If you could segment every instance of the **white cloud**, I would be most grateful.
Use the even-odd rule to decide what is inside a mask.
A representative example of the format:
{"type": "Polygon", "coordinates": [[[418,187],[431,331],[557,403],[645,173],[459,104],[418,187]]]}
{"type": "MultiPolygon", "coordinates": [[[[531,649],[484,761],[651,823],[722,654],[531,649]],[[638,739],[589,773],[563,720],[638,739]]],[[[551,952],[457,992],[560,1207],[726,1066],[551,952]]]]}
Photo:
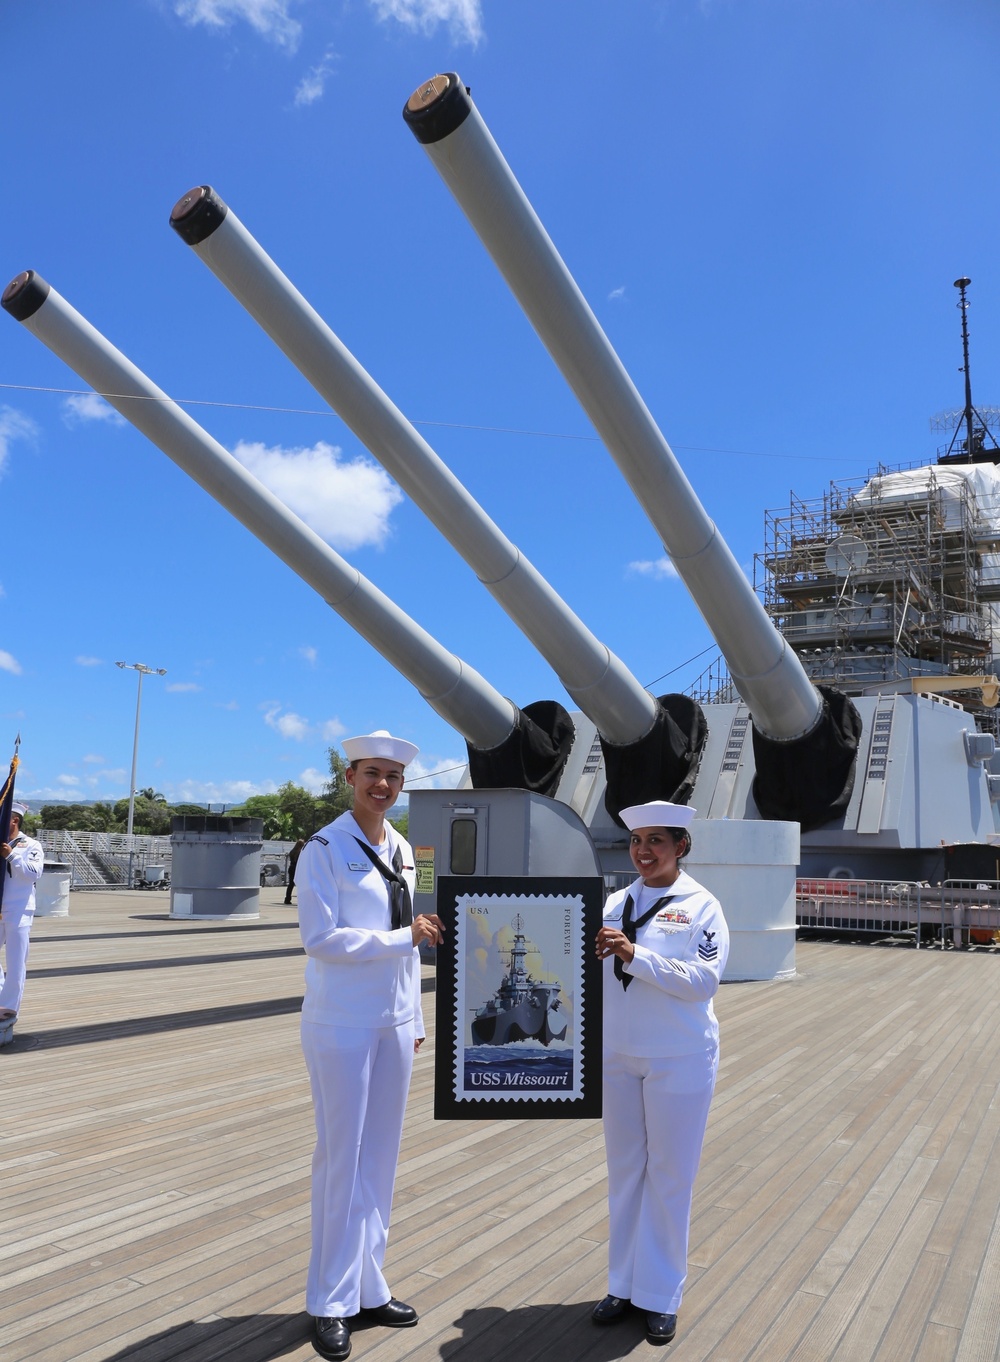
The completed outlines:
{"type": "Polygon", "coordinates": [[[300,741],[318,736],[327,742],[333,742],[347,732],[346,727],[336,717],[325,720],[315,726],[306,718],[291,711],[283,712],[280,704],[273,702],[263,706],[265,723],[285,738],[300,741]]]}
{"type": "Polygon", "coordinates": [[[265,723],[284,737],[300,741],[304,740],[310,733],[310,726],[308,720],[293,712],[281,713],[280,706],[272,706],[265,714],[265,723]]]}
{"type": "Polygon", "coordinates": [[[407,765],[405,775],[405,789],[418,784],[420,789],[452,789],[457,787],[468,763],[467,756],[436,757],[426,754],[422,754],[407,765]]]}
{"type": "Polygon", "coordinates": [[[427,34],[433,33],[440,23],[447,23],[453,42],[467,42],[475,47],[484,36],[484,32],[480,0],[368,0],[380,21],[395,19],[409,29],[427,34]]]}
{"type": "Polygon", "coordinates": [[[380,546],[389,533],[388,517],[403,495],[385,471],[363,456],[343,461],[340,449],[321,441],[309,448],[268,447],[260,443],[241,442],[232,450],[235,457],[319,535],[337,548],[348,550],[370,544],[380,546]]]}
{"type": "Polygon", "coordinates": [[[175,784],[168,785],[164,791],[171,803],[185,802],[239,804],[254,795],[276,793],[277,787],[273,780],[260,783],[245,780],[233,780],[218,782],[208,782],[193,780],[183,780],[175,784]]]}
{"type": "Polygon", "coordinates": [[[324,95],[326,80],[332,71],[335,54],[333,48],[328,48],[320,63],[312,67],[301,80],[295,92],[294,103],[297,107],[309,106],[324,95]]]}
{"type": "Polygon", "coordinates": [[[81,394],[74,394],[67,397],[63,404],[63,417],[66,424],[71,426],[92,421],[103,421],[115,426],[125,426],[126,420],[101,397],[95,392],[81,394]]]}
{"type": "Polygon", "coordinates": [[[20,785],[17,792],[19,798],[29,805],[36,805],[30,810],[36,813],[41,812],[37,805],[44,801],[49,801],[63,803],[70,803],[87,798],[84,792],[65,788],[41,787],[24,790],[20,785]]]}
{"type": "Polygon", "coordinates": [[[304,645],[298,651],[300,656],[304,658],[310,665],[314,665],[318,657],[318,651],[314,646],[304,645]]]}
{"type": "Polygon", "coordinates": [[[0,598],[5,597],[6,593],[1,582],[0,585],[0,598]]]}
{"type": "Polygon", "coordinates": [[[93,656],[85,655],[78,655],[75,659],[76,664],[85,667],[91,667],[103,665],[102,659],[93,656]]]}
{"type": "Polygon", "coordinates": [[[608,300],[619,300],[624,297],[626,290],[626,286],[622,285],[612,290],[608,295],[608,300]]]}
{"type": "Polygon", "coordinates": [[[183,693],[198,692],[202,690],[201,686],[193,682],[175,682],[166,684],[165,691],[176,693],[183,693]]]}
{"type": "Polygon", "coordinates": [[[314,767],[310,767],[300,773],[299,784],[313,795],[321,794],[329,782],[330,777],[328,772],[323,772],[314,767]]]}
{"type": "Polygon", "coordinates": [[[289,9],[297,0],[174,0],[174,12],[185,22],[192,26],[199,24],[215,29],[228,29],[234,21],[244,19],[261,37],[293,52],[297,49],[301,36],[302,28],[299,22],[291,18],[289,9]]]}
{"type": "Polygon", "coordinates": [[[629,563],[627,569],[627,575],[634,575],[645,576],[655,580],[677,578],[679,574],[671,559],[667,555],[655,560],[634,561],[629,563]]]}
{"type": "Polygon", "coordinates": [[[233,700],[224,703],[220,702],[215,706],[228,711],[235,711],[239,709],[238,701],[233,700]]]}
{"type": "Polygon", "coordinates": [[[0,475],[2,475],[12,444],[17,440],[35,441],[39,429],[31,419],[15,409],[5,405],[0,405],[0,475]]]}
{"type": "Polygon", "coordinates": [[[73,775],[67,774],[59,774],[56,778],[58,784],[62,786],[71,787],[79,786],[81,782],[79,778],[73,775]]]}
{"type": "Polygon", "coordinates": [[[22,675],[22,667],[12,654],[4,650],[0,649],[0,670],[4,670],[15,675],[22,675]]]}
{"type": "Polygon", "coordinates": [[[87,754],[81,760],[86,764],[92,764],[101,765],[106,760],[103,756],[95,754],[87,754]]]}

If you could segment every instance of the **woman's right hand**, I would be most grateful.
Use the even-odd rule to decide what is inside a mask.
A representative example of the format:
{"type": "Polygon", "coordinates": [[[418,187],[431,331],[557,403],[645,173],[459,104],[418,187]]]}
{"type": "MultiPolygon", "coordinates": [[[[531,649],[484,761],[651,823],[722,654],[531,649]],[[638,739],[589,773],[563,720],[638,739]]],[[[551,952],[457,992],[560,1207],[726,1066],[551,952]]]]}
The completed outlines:
{"type": "Polygon", "coordinates": [[[635,952],[634,946],[622,931],[608,926],[603,926],[598,933],[596,940],[596,952],[598,959],[602,960],[611,955],[616,955],[625,964],[629,964],[633,960],[635,952]]]}
{"type": "Polygon", "coordinates": [[[416,916],[411,926],[412,939],[414,946],[418,946],[423,942],[436,946],[442,943],[445,928],[437,914],[421,915],[416,916]]]}

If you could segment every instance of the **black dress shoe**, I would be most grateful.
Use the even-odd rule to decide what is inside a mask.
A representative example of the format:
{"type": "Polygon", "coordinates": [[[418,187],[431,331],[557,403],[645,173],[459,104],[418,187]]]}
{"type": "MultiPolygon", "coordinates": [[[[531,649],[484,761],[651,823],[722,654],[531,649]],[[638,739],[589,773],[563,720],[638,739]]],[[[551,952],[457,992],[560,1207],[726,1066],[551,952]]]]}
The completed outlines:
{"type": "Polygon", "coordinates": [[[412,1306],[391,1298],[388,1302],[379,1307],[361,1310],[361,1315],[365,1321],[386,1327],[398,1328],[413,1327],[418,1323],[418,1314],[412,1306]]]}
{"type": "Polygon", "coordinates": [[[667,1344],[675,1337],[677,1314],[670,1314],[647,1312],[646,1317],[646,1337],[649,1342],[655,1344],[667,1344]]]}
{"type": "Polygon", "coordinates": [[[630,1306],[630,1300],[609,1294],[594,1307],[591,1316],[592,1322],[601,1325],[613,1324],[623,1319],[630,1306]]]}
{"type": "Polygon", "coordinates": [[[348,1326],[344,1318],[328,1317],[313,1317],[313,1343],[316,1351],[324,1358],[336,1362],[348,1358],[351,1351],[351,1341],[348,1326]]]}

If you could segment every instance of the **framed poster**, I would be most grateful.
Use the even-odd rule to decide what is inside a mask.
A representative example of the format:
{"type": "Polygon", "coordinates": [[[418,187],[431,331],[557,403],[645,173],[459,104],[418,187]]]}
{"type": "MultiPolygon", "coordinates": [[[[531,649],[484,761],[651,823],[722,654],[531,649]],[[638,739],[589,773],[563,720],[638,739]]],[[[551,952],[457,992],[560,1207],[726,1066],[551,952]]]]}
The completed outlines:
{"type": "Polygon", "coordinates": [[[437,953],[435,1096],[435,1119],[598,1118],[601,1114],[602,971],[594,947],[602,916],[605,889],[600,877],[439,877],[436,909],[447,930],[437,953]]]}

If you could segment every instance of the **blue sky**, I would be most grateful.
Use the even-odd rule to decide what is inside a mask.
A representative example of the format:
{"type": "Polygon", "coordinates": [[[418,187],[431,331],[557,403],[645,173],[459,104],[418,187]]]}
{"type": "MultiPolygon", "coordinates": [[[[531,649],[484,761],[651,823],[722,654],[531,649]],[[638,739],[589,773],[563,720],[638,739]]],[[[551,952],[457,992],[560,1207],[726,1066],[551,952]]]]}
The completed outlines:
{"type": "MultiPolygon", "coordinates": [[[[565,696],[552,672],[445,542],[166,224],[172,203],[193,184],[210,182],[487,510],[644,685],[683,690],[710,660],[711,638],[622,478],[400,115],[408,94],[435,71],[456,69],[705,503],[747,571],[762,543],[764,512],[877,464],[930,459],[940,441],[927,417],[962,403],[956,276],[970,275],[973,395],[984,405],[1000,401],[996,62],[1000,11],[991,0],[310,0],[7,0],[0,6],[5,144],[0,282],[33,267],[174,398],[198,401],[189,411],[409,614],[519,704],[565,696]]],[[[80,389],[77,377],[9,317],[0,318],[0,749],[23,734],[21,790],[32,802],[127,795],[136,675],[116,669],[116,659],[168,669],[145,682],[138,782],[180,799],[231,803],[291,779],[319,788],[332,740],[386,726],[421,745],[416,777],[461,763],[465,745],[389,664],[143,437],[80,389]]]]}

